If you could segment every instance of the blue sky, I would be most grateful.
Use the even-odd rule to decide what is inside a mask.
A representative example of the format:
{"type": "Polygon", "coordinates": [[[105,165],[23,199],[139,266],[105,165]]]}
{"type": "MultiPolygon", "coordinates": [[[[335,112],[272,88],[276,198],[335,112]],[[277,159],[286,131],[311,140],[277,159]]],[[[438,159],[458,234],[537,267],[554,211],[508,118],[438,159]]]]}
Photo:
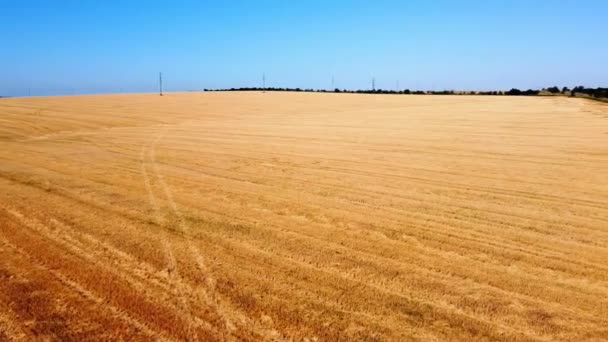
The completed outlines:
{"type": "Polygon", "coordinates": [[[608,1],[337,1],[88,1],[16,1],[0,0],[0,95],[35,95],[110,92],[139,92],[156,91],[158,72],[163,71],[166,90],[190,90],[261,85],[262,72],[266,72],[267,86],[329,88],[333,74],[337,88],[369,88],[372,75],[376,78],[376,88],[394,89],[398,79],[402,89],[479,89],[538,88],[548,86],[608,86],[608,45],[604,42],[608,29],[608,1]]]}

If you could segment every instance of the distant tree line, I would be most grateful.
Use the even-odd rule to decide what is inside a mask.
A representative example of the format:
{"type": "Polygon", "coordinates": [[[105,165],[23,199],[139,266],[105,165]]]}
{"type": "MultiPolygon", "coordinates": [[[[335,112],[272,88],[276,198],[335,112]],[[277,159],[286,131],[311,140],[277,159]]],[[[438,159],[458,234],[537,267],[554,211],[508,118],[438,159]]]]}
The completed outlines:
{"type": "Polygon", "coordinates": [[[513,95],[520,96],[518,95],[531,96],[537,95],[541,92],[539,90],[535,90],[529,89],[524,91],[514,88],[512,88],[512,89],[506,92],[505,91],[505,95],[513,95]]]}
{"type": "Polygon", "coordinates": [[[240,88],[214,89],[204,89],[204,91],[277,91],[300,92],[342,93],[371,94],[406,94],[429,95],[455,95],[468,94],[499,95],[503,95],[503,92],[474,92],[474,91],[458,93],[452,90],[435,91],[431,90],[426,91],[418,90],[413,91],[408,89],[400,90],[388,90],[380,89],[368,90],[362,89],[358,90],[342,89],[336,88],[333,90],[321,89],[283,88],[268,87],[264,88],[260,87],[242,87],[240,88]]]}
{"type": "Polygon", "coordinates": [[[407,89],[401,90],[388,90],[378,89],[358,90],[340,89],[336,88],[333,90],[305,88],[254,87],[248,87],[221,89],[204,89],[204,91],[276,91],[299,92],[342,93],[371,94],[405,94],[428,95],[490,95],[497,96],[501,95],[518,96],[534,96],[548,93],[553,94],[560,94],[574,96],[578,94],[584,94],[587,96],[595,98],[608,98],[608,88],[586,88],[582,86],[574,87],[571,91],[567,86],[560,89],[556,86],[538,90],[533,89],[523,90],[513,88],[507,91],[464,91],[444,90],[440,91],[430,90],[425,91],[421,90],[411,90],[407,89]]]}
{"type": "Polygon", "coordinates": [[[591,97],[598,98],[608,98],[608,88],[586,88],[582,86],[577,86],[572,89],[571,94],[572,96],[576,96],[577,93],[585,94],[591,97]]]}

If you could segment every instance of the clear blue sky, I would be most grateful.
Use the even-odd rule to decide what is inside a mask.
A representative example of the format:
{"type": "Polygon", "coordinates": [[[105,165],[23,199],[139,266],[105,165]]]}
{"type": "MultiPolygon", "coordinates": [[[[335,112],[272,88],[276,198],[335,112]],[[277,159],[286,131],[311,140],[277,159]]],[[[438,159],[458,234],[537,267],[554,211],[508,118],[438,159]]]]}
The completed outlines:
{"type": "Polygon", "coordinates": [[[371,76],[375,75],[377,88],[394,89],[398,79],[402,88],[419,89],[479,89],[538,88],[548,86],[608,86],[608,45],[605,40],[608,29],[608,1],[329,1],[155,1],[114,1],[70,0],[52,1],[0,0],[0,95],[38,95],[47,94],[143,91],[156,91],[158,71],[163,71],[167,90],[192,90],[206,88],[261,86],[261,73],[266,72],[268,86],[330,88],[332,74],[339,88],[369,88],[371,76]]]}

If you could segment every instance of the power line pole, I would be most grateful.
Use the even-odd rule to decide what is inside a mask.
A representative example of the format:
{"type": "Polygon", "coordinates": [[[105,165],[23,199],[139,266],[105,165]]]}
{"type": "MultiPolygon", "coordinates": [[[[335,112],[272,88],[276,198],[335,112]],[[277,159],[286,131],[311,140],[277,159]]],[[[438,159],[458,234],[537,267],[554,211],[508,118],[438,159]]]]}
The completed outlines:
{"type": "Polygon", "coordinates": [[[264,72],[263,74],[263,78],[262,76],[263,84],[263,89],[267,88],[266,87],[266,77],[264,72]]]}
{"type": "Polygon", "coordinates": [[[162,81],[162,72],[159,72],[159,92],[160,96],[163,96],[162,81]]]}
{"type": "Polygon", "coordinates": [[[375,91],[375,77],[372,77],[372,91],[375,91]]]}

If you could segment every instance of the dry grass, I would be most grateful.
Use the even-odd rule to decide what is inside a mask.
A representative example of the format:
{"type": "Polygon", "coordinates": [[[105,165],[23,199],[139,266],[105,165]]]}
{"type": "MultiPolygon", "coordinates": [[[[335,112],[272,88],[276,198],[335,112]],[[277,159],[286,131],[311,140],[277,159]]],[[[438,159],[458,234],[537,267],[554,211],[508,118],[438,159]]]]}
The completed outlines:
{"type": "Polygon", "coordinates": [[[602,103],[560,97],[386,96],[292,93],[192,93],[164,95],[123,95],[0,99],[0,339],[122,340],[273,340],[600,340],[608,338],[608,111],[602,103]]]}

